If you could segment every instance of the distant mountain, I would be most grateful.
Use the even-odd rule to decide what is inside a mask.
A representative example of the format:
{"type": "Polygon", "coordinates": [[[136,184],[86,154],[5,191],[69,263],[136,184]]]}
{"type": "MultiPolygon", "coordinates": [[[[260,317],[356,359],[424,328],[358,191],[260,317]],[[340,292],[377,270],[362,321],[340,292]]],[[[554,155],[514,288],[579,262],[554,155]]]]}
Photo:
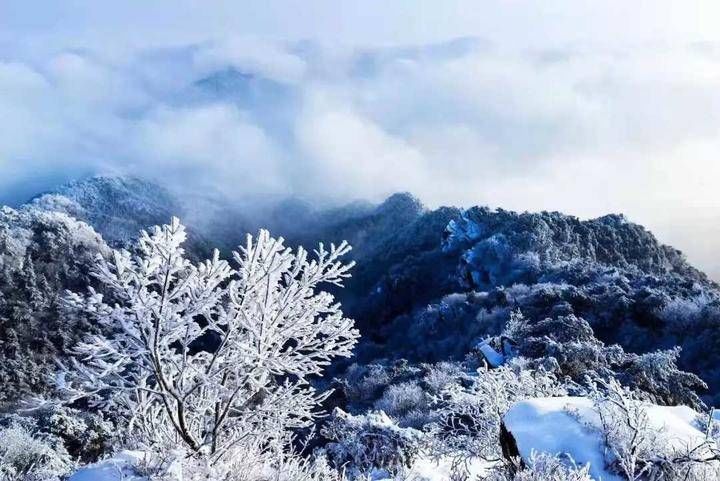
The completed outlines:
{"type": "MultiPolygon", "coordinates": [[[[689,265],[681,252],[671,247],[659,243],[654,235],[641,226],[630,222],[622,215],[608,215],[595,219],[582,221],[575,217],[555,212],[527,213],[517,213],[500,209],[494,211],[484,207],[474,207],[466,212],[462,219],[449,225],[446,233],[448,249],[474,246],[473,255],[480,255],[480,246],[486,246],[501,256],[516,252],[535,255],[539,263],[556,265],[563,262],[590,262],[605,266],[657,275],[674,274],[705,284],[710,283],[706,275],[689,265]]],[[[494,279],[491,271],[482,271],[481,278],[471,281],[477,284],[498,284],[502,279],[494,279]]]]}
{"type": "Polygon", "coordinates": [[[221,99],[226,101],[230,100],[244,106],[255,105],[265,102],[273,102],[287,101],[292,94],[286,86],[270,79],[251,73],[246,73],[232,67],[228,67],[212,73],[196,81],[192,87],[192,93],[196,100],[212,101],[221,99]]]}
{"type": "Polygon", "coordinates": [[[77,181],[61,186],[53,192],[42,194],[31,200],[31,205],[50,210],[61,210],[89,223],[110,243],[125,242],[136,237],[141,229],[167,222],[171,216],[182,216],[185,210],[179,200],[163,187],[153,182],[133,177],[109,176],[96,176],[86,179],[77,181]]]}

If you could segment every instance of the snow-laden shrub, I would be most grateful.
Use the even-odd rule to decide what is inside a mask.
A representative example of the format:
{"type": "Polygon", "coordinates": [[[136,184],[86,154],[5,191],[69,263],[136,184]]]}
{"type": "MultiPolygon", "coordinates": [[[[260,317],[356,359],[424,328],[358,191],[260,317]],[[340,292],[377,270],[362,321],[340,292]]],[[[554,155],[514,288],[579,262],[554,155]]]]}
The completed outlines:
{"type": "Polygon", "coordinates": [[[523,467],[523,468],[513,474],[501,469],[496,469],[485,481],[593,481],[589,473],[588,466],[577,466],[575,462],[571,459],[545,453],[541,453],[533,452],[523,467]]]}
{"type": "Polygon", "coordinates": [[[471,348],[477,337],[487,332],[488,325],[476,319],[481,306],[472,301],[463,298],[444,298],[439,302],[427,305],[405,316],[400,316],[389,326],[384,329],[390,343],[388,355],[407,358],[416,362],[439,362],[451,359],[461,359],[471,348]]]}
{"type": "Polygon", "coordinates": [[[639,479],[648,474],[653,468],[661,432],[651,426],[648,414],[642,403],[633,392],[622,386],[615,379],[605,383],[601,383],[603,390],[596,390],[592,393],[595,405],[595,409],[600,417],[601,429],[607,451],[607,463],[613,467],[615,471],[632,481],[639,479]]]}
{"type": "Polygon", "coordinates": [[[490,460],[497,460],[501,458],[501,449],[499,441],[502,418],[513,403],[520,400],[540,396],[559,396],[566,395],[567,391],[554,375],[542,369],[531,369],[522,359],[516,359],[496,369],[481,368],[469,387],[454,383],[444,391],[443,396],[438,402],[438,416],[440,420],[432,425],[430,431],[433,436],[432,454],[436,456],[447,456],[472,457],[490,460]]]}
{"type": "Polygon", "coordinates": [[[513,479],[513,481],[592,481],[587,466],[578,467],[570,460],[565,460],[558,457],[545,454],[533,454],[527,464],[526,468],[518,472],[513,479]]]}
{"type": "Polygon", "coordinates": [[[20,424],[14,424],[7,427],[0,428],[0,481],[49,481],[58,480],[63,476],[69,473],[73,465],[72,460],[59,441],[49,436],[39,436],[20,424]]]}
{"type": "MultiPolygon", "coordinates": [[[[270,465],[268,470],[272,472],[273,474],[257,481],[342,481],[346,479],[344,473],[330,466],[326,458],[322,456],[315,458],[306,458],[298,456],[287,456],[279,461],[276,465],[270,465]]],[[[231,481],[245,481],[241,479],[234,479],[231,481]]],[[[246,481],[256,481],[252,479],[247,479],[246,481]]]]}
{"type": "Polygon", "coordinates": [[[290,450],[270,451],[256,442],[244,445],[243,452],[220,463],[209,463],[207,459],[183,456],[183,451],[147,453],[134,460],[129,467],[130,471],[139,476],[154,481],[248,481],[346,481],[344,472],[331,466],[326,457],[321,451],[316,455],[302,456],[290,450]]]}
{"type": "Polygon", "coordinates": [[[683,404],[693,407],[700,407],[704,405],[695,392],[707,389],[707,385],[695,374],[682,371],[677,367],[677,361],[681,350],[680,346],[672,349],[647,353],[639,356],[631,355],[623,370],[622,380],[630,386],[648,393],[653,401],[660,404],[670,405],[683,404]]]}
{"type": "Polygon", "coordinates": [[[70,408],[61,404],[50,402],[34,403],[30,401],[25,403],[23,409],[16,414],[0,416],[0,426],[8,426],[12,424],[18,424],[24,426],[37,435],[56,440],[60,443],[73,459],[77,459],[82,462],[90,462],[95,460],[110,451],[112,441],[115,437],[115,429],[113,424],[103,419],[101,414],[70,408]]]}
{"type": "Polygon", "coordinates": [[[161,452],[126,450],[117,452],[113,455],[98,462],[84,466],[76,472],[79,478],[101,481],[107,479],[108,472],[114,473],[112,479],[123,479],[158,481],[342,481],[347,480],[343,472],[331,467],[323,451],[318,449],[316,453],[299,454],[295,449],[269,450],[257,442],[251,442],[244,445],[242,453],[227,459],[220,463],[214,463],[205,458],[194,456],[188,457],[182,449],[161,452]]]}
{"type": "Polygon", "coordinates": [[[705,441],[699,440],[694,444],[684,443],[680,446],[650,418],[648,403],[631,390],[622,386],[615,380],[600,383],[600,388],[592,391],[596,410],[600,418],[608,464],[617,472],[630,481],[641,480],[665,480],[672,481],[710,479],[715,477],[703,477],[708,473],[720,473],[720,448],[709,436],[705,441]]]}
{"type": "MultiPolygon", "coordinates": [[[[523,315],[519,309],[511,311],[502,333],[502,337],[506,337],[516,344],[526,337],[529,329],[529,321],[523,315]]],[[[518,287],[514,285],[514,289],[518,289],[518,287]]]]}
{"type": "Polygon", "coordinates": [[[329,442],[325,448],[330,460],[337,468],[345,468],[351,478],[356,478],[375,469],[382,469],[392,473],[397,473],[410,466],[423,447],[425,436],[421,432],[411,428],[401,428],[382,411],[369,412],[363,415],[354,416],[335,408],[331,418],[320,432],[329,442]]]}
{"type": "Polygon", "coordinates": [[[698,376],[678,369],[677,362],[681,351],[679,347],[669,350],[652,352],[641,355],[627,353],[618,345],[607,346],[595,337],[592,326],[584,319],[571,314],[532,322],[517,311],[512,312],[501,337],[512,341],[512,350],[521,356],[537,360],[550,360],[558,366],[560,374],[580,383],[588,376],[606,379],[616,378],[633,389],[642,391],[654,402],[666,405],[684,404],[694,407],[701,407],[702,403],[696,392],[707,390],[707,386],[698,376]]]}
{"type": "Polygon", "coordinates": [[[391,381],[391,375],[388,371],[388,368],[380,364],[372,364],[364,366],[353,363],[346,371],[340,382],[344,393],[348,401],[352,403],[366,404],[372,402],[380,396],[384,389],[391,381]]]}
{"type": "Polygon", "coordinates": [[[659,317],[666,323],[671,330],[679,334],[685,333],[687,329],[693,329],[697,328],[698,323],[708,318],[718,318],[718,297],[717,292],[702,290],[696,295],[689,297],[677,297],[670,300],[662,307],[659,313],[659,317]]]}
{"type": "MultiPolygon", "coordinates": [[[[343,392],[349,406],[356,410],[360,409],[373,408],[391,386],[405,384],[422,384],[423,378],[428,371],[430,365],[424,364],[419,365],[411,363],[404,359],[400,359],[390,362],[384,360],[380,363],[376,363],[365,365],[351,364],[341,378],[337,380],[339,385],[343,392]]],[[[428,389],[424,385],[422,389],[428,389]]]]}
{"type": "Polygon", "coordinates": [[[715,447],[711,447],[707,445],[691,447],[681,451],[677,451],[674,456],[661,458],[656,461],[651,473],[647,478],[652,481],[659,480],[666,481],[701,481],[716,480],[720,479],[720,460],[717,459],[720,454],[715,447]]]}
{"type": "Polygon", "coordinates": [[[373,364],[365,366],[351,365],[339,381],[340,387],[345,395],[347,406],[354,412],[360,412],[369,409],[382,410],[402,427],[410,427],[421,429],[436,418],[433,406],[433,398],[439,395],[445,387],[469,376],[458,363],[446,362],[435,364],[423,364],[416,366],[401,360],[389,365],[373,364]]]}
{"type": "MultiPolygon", "coordinates": [[[[711,479],[717,479],[720,474],[720,447],[712,435],[712,426],[708,427],[705,436],[688,436],[688,439],[674,439],[661,421],[651,419],[650,411],[651,405],[634,392],[612,380],[594,385],[591,393],[600,422],[600,428],[605,448],[606,461],[613,470],[629,481],[647,480],[652,481],[703,481],[711,479]]],[[[701,427],[698,421],[696,427],[701,427]]]]}
{"type": "Polygon", "coordinates": [[[423,378],[423,381],[428,388],[430,393],[434,395],[440,394],[445,388],[459,380],[464,374],[458,363],[446,362],[442,362],[426,366],[427,371],[423,378]]]}
{"type": "Polygon", "coordinates": [[[624,358],[624,351],[618,346],[607,347],[594,336],[593,329],[585,319],[570,315],[547,318],[534,322],[529,321],[518,311],[514,311],[510,318],[503,335],[512,340],[518,354],[533,359],[552,358],[557,362],[562,374],[576,380],[580,380],[590,373],[596,373],[601,376],[608,376],[612,374],[612,367],[620,364],[624,358]]]}
{"type": "Polygon", "coordinates": [[[375,409],[382,411],[393,418],[398,419],[401,425],[412,425],[417,426],[417,419],[413,423],[406,423],[406,417],[410,414],[415,418],[428,408],[429,400],[427,395],[422,388],[416,381],[412,381],[388,386],[379,400],[375,402],[375,409]]]}
{"type": "Polygon", "coordinates": [[[64,369],[65,381],[61,386],[70,398],[85,398],[130,420],[127,431],[141,448],[159,451],[181,449],[189,455],[217,463],[242,453],[247,442],[260,442],[264,447],[286,442],[289,430],[310,426],[317,415],[317,405],[328,396],[317,392],[307,379],[322,372],[334,357],[349,357],[359,335],[352,320],[345,317],[333,295],[323,289],[329,286],[342,286],[352,266],[340,260],[351,248],[345,243],[325,249],[321,243],[312,255],[302,248],[294,250],[262,229],[257,237],[247,236],[246,245],[234,254],[234,267],[220,258],[217,249],[211,259],[196,264],[187,259],[182,246],[187,236],[177,217],[169,224],[140,234],[135,255],[123,250],[114,252],[110,261],[99,256],[94,274],[119,301],[111,306],[92,289],[87,296],[69,293],[65,302],[77,311],[92,314],[112,335],[92,335],[74,348],[75,366],[64,369]]]}
{"type": "Polygon", "coordinates": [[[59,412],[53,414],[50,420],[50,429],[63,439],[68,451],[74,456],[83,461],[87,461],[97,459],[108,452],[116,435],[115,426],[111,423],[102,419],[100,415],[93,413],[73,413],[59,412]],[[79,428],[70,434],[65,428],[66,422],[78,420],[79,428]]]}

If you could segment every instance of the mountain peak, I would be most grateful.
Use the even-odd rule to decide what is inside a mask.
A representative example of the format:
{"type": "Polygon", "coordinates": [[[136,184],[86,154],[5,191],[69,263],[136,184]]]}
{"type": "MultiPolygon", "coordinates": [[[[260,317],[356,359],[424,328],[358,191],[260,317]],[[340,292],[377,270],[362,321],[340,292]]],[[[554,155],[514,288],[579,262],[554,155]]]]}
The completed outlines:
{"type": "Polygon", "coordinates": [[[420,200],[409,192],[399,192],[391,195],[377,207],[376,212],[382,215],[407,215],[416,216],[425,211],[425,207],[420,200]]]}
{"type": "Polygon", "coordinates": [[[43,194],[33,199],[32,204],[42,208],[64,206],[64,210],[91,224],[110,243],[123,242],[136,237],[139,231],[149,226],[166,223],[173,215],[182,215],[183,211],[180,201],[165,188],[153,182],[133,176],[107,175],[97,175],[62,185],[54,191],[43,194]],[[57,197],[67,199],[68,203],[57,197]]]}

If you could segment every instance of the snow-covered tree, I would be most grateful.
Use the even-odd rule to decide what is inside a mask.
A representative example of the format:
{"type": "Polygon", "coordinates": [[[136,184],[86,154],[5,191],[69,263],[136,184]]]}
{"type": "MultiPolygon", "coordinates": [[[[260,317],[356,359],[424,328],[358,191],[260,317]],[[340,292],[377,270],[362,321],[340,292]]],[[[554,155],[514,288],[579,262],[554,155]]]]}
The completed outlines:
{"type": "Polygon", "coordinates": [[[0,427],[0,477],[0,481],[58,481],[63,476],[69,473],[73,465],[71,457],[51,436],[40,436],[30,431],[27,427],[20,424],[13,424],[6,427],[0,427]]]}
{"type": "Polygon", "coordinates": [[[622,385],[614,379],[591,384],[589,394],[593,401],[600,423],[600,429],[605,447],[606,460],[609,466],[628,481],[701,481],[718,478],[720,474],[720,449],[711,432],[714,424],[712,409],[707,417],[705,426],[697,419],[694,427],[704,427],[706,431],[704,438],[688,438],[684,440],[674,439],[668,428],[653,422],[651,413],[656,406],[642,399],[637,393],[622,385]]]}
{"type": "Polygon", "coordinates": [[[575,462],[570,458],[544,453],[533,452],[521,470],[514,473],[509,473],[501,469],[494,470],[484,481],[592,481],[589,471],[589,466],[577,466],[575,462]]]}
{"type": "Polygon", "coordinates": [[[65,369],[61,380],[68,392],[123,411],[129,417],[129,431],[136,441],[155,448],[181,446],[190,453],[201,454],[211,462],[259,438],[270,450],[292,428],[307,426],[316,414],[316,407],[325,395],[316,392],[308,382],[308,376],[320,374],[335,356],[350,356],[359,334],[331,294],[320,289],[328,285],[341,286],[353,264],[344,264],[339,259],[351,249],[347,242],[327,249],[321,244],[312,257],[303,247],[293,251],[264,230],[234,253],[234,267],[214,253],[213,258],[195,265],[184,256],[185,229],[175,217],[169,224],[141,234],[135,253],[115,250],[110,261],[99,257],[95,275],[118,302],[108,306],[101,295],[92,291],[86,296],[68,294],[68,304],[75,308],[94,313],[99,323],[115,333],[107,338],[96,334],[76,347],[74,369],[65,369]]]}
{"type": "Polygon", "coordinates": [[[430,428],[435,441],[430,453],[436,456],[447,456],[463,459],[478,458],[495,463],[503,458],[500,442],[503,416],[514,402],[533,397],[550,397],[566,395],[567,391],[565,387],[554,375],[541,369],[532,371],[523,359],[514,359],[508,363],[496,369],[486,367],[478,369],[477,375],[467,387],[457,382],[446,387],[439,402],[440,421],[430,428]]]}

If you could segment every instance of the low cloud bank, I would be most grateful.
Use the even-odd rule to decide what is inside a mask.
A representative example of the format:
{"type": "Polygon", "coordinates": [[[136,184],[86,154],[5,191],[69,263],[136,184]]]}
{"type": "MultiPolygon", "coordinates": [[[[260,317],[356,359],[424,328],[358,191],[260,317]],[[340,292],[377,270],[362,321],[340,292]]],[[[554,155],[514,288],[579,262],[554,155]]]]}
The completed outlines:
{"type": "Polygon", "coordinates": [[[720,221],[720,199],[715,192],[720,173],[720,46],[691,44],[617,48],[513,49],[472,38],[422,46],[332,49],[310,42],[275,42],[229,36],[219,40],[173,47],[136,49],[123,55],[105,55],[99,50],[70,50],[0,59],[0,201],[12,203],[65,180],[95,173],[128,173],[154,178],[183,189],[218,192],[226,196],[297,195],[329,202],[359,198],[378,200],[395,191],[411,191],[430,204],[486,204],[519,210],[558,210],[586,217],[621,211],[687,252],[691,260],[717,278],[720,270],[712,255],[720,249],[720,236],[707,227],[720,221]]]}

